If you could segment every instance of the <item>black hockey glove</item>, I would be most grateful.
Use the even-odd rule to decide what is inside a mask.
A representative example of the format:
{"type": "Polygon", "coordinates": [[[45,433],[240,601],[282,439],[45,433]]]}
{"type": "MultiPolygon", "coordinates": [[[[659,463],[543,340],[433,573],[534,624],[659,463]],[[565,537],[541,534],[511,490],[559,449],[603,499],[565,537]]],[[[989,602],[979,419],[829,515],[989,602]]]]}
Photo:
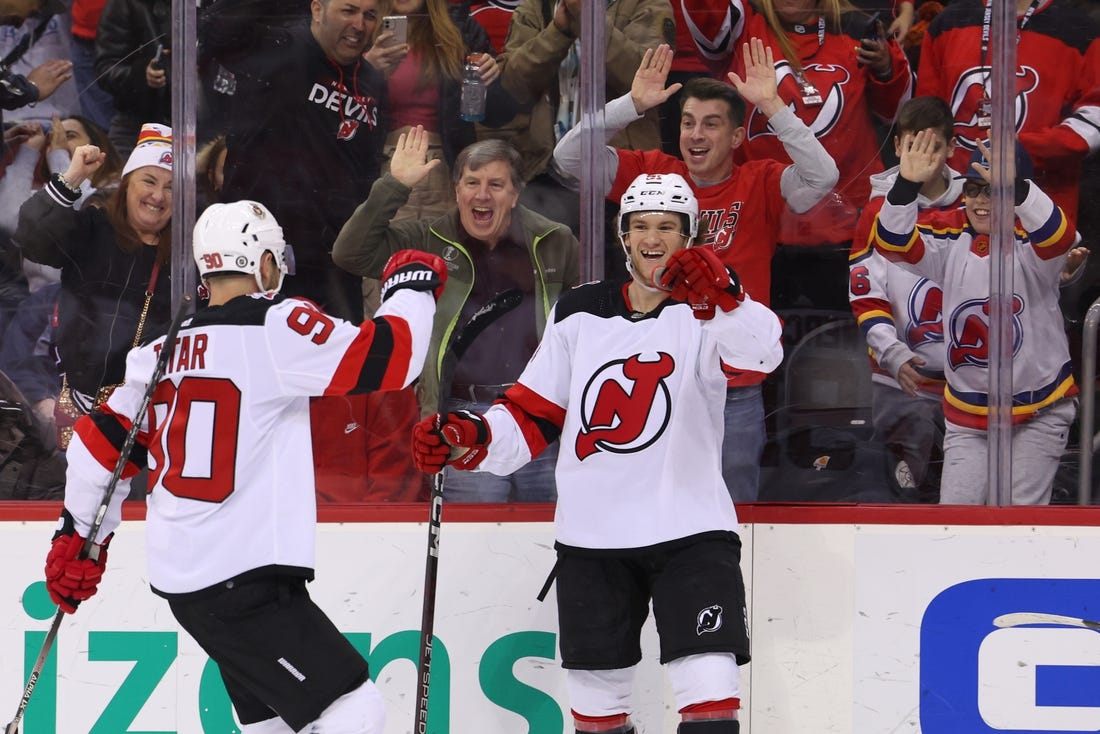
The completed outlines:
{"type": "Polygon", "coordinates": [[[437,301],[441,295],[446,282],[448,273],[445,261],[439,256],[420,250],[407,249],[399,251],[390,257],[382,272],[381,301],[385,302],[394,292],[403,288],[431,292],[437,301]]]}

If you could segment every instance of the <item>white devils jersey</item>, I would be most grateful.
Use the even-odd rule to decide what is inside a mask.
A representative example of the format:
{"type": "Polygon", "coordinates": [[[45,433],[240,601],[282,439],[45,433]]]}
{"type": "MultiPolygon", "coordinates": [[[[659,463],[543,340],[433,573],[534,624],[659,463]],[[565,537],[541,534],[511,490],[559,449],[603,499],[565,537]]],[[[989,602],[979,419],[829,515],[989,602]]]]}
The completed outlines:
{"type": "Polygon", "coordinates": [[[782,361],[780,321],[768,308],[747,297],[737,309],[704,322],[694,318],[690,306],[669,300],[648,314],[631,313],[622,282],[602,282],[580,286],[562,296],[553,311],[539,347],[517,382],[486,414],[493,438],[480,469],[503,475],[516,471],[560,432],[556,477],[558,496],[555,521],[557,541],[567,546],[598,549],[640,548],[709,531],[738,529],[736,512],[720,472],[726,380],[723,367],[769,373],[782,361]]]}
{"type": "MultiPolygon", "coordinates": [[[[426,355],[434,313],[434,299],[429,293],[400,290],[387,300],[373,320],[356,325],[328,316],[311,302],[268,294],[238,297],[223,305],[202,310],[183,323],[168,368],[155,390],[143,428],[98,537],[100,541],[118,525],[130,478],[146,460],[150,469],[147,508],[147,547],[150,585],[161,595],[194,592],[248,572],[262,569],[313,577],[316,510],[309,411],[309,397],[402,388],[418,377],[426,355]]],[[[128,354],[126,380],[99,412],[78,421],[70,447],[65,502],[83,536],[88,532],[128,430],[141,403],[163,342],[163,337],[128,354]]]]}

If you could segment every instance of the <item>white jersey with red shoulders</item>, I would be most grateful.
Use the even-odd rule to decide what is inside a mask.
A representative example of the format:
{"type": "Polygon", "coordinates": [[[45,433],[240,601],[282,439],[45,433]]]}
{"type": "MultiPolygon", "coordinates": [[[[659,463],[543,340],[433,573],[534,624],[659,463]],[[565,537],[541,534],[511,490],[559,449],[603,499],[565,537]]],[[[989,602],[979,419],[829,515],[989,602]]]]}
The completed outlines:
{"type": "MultiPolygon", "coordinates": [[[[852,310],[870,350],[873,381],[901,389],[896,376],[902,365],[917,357],[925,361],[923,368],[928,375],[937,375],[921,384],[921,395],[938,401],[943,395],[944,350],[942,312],[942,290],[938,283],[909,271],[889,261],[875,251],[870,234],[875,218],[899,173],[896,166],[871,178],[872,197],[862,212],[854,234],[849,261],[849,299],[852,310]]],[[[919,222],[924,222],[936,212],[958,208],[961,202],[962,183],[954,170],[945,166],[942,172],[945,189],[937,198],[918,195],[919,222]]]]}
{"type": "MultiPolygon", "coordinates": [[[[872,235],[875,247],[884,257],[942,285],[946,388],[944,398],[944,416],[955,425],[985,430],[988,420],[990,303],[989,290],[991,259],[989,236],[973,231],[964,208],[940,212],[918,223],[916,202],[892,203],[890,192],[879,212],[872,235]]],[[[1016,208],[1013,315],[1013,423],[1022,422],[1057,400],[1077,393],[1058,298],[1061,273],[1068,252],[1079,238],[1061,209],[1037,186],[1030,183],[1027,197],[1016,208]]]]}
{"type": "MultiPolygon", "coordinates": [[[[98,536],[100,541],[118,525],[130,478],[146,463],[150,469],[147,508],[147,548],[150,585],[163,595],[190,593],[242,575],[276,571],[313,577],[316,509],[309,410],[309,397],[403,388],[418,376],[426,355],[435,309],[432,294],[400,289],[384,303],[373,320],[356,325],[328,316],[311,302],[269,294],[242,296],[195,314],[183,322],[167,369],[156,388],[137,443],[98,536]]],[[[88,533],[133,417],[137,414],[164,341],[163,337],[129,352],[125,382],[100,411],[78,421],[69,450],[65,506],[75,518],[78,533],[88,533]]]]}
{"type": "MultiPolygon", "coordinates": [[[[1100,34],[1089,16],[1064,0],[1043,0],[1018,18],[1016,83],[1015,124],[1018,138],[1033,159],[1037,183],[1065,212],[1072,223],[1076,221],[1082,158],[1100,150],[1100,34]]],[[[954,112],[957,145],[949,164],[964,171],[978,141],[988,139],[989,128],[984,126],[983,97],[991,91],[991,50],[982,58],[982,37],[987,7],[983,0],[953,0],[932,22],[922,44],[916,94],[937,96],[947,101],[954,112]]]]}
{"type": "Polygon", "coordinates": [[[555,476],[558,494],[555,519],[557,541],[568,546],[603,550],[646,547],[704,532],[737,530],[737,515],[720,471],[726,384],[723,366],[770,373],[782,359],[780,320],[769,309],[746,296],[739,307],[705,322],[695,319],[688,304],[667,300],[650,313],[632,312],[623,282],[606,281],[580,286],[562,295],[555,307],[539,347],[517,382],[486,414],[492,437],[487,456],[478,469],[507,476],[540,452],[554,437],[561,437],[555,476]]]}

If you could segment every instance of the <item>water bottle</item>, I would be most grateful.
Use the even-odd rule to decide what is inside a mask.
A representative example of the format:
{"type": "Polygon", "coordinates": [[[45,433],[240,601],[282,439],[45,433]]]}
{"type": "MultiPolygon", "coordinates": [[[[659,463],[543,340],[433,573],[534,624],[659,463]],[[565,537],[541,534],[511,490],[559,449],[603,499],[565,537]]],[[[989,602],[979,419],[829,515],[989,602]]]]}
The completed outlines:
{"type": "Polygon", "coordinates": [[[486,87],[480,76],[477,55],[469,55],[466,60],[462,82],[460,109],[461,119],[468,122],[479,122],[484,119],[486,102],[486,87]]]}

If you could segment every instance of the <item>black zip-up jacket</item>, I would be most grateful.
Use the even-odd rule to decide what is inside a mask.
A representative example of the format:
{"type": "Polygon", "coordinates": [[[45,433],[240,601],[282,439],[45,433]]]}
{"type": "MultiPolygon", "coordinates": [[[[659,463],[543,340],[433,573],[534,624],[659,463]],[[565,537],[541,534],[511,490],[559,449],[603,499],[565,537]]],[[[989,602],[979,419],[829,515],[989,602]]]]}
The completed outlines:
{"type": "Polygon", "coordinates": [[[171,108],[170,85],[155,90],[146,84],[146,68],[156,55],[157,44],[162,44],[166,49],[171,47],[171,0],[108,0],[101,15],[97,31],[95,68],[99,86],[113,96],[116,110],[131,116],[140,118],[141,122],[171,123],[171,108]]]}

